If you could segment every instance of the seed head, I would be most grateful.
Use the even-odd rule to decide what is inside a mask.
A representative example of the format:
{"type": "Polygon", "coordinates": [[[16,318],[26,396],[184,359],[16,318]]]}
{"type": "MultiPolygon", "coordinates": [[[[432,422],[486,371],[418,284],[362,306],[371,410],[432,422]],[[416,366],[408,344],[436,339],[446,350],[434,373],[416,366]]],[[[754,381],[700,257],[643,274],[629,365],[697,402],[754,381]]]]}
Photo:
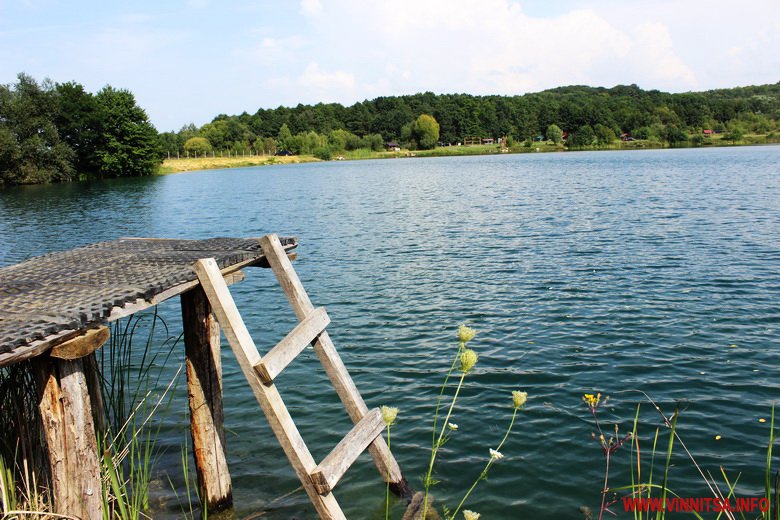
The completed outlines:
{"type": "Polygon", "coordinates": [[[465,349],[461,355],[461,370],[464,374],[468,372],[476,365],[478,358],[478,354],[474,350],[470,349],[465,349]]]}
{"type": "Polygon", "coordinates": [[[527,400],[527,396],[528,396],[527,392],[514,390],[512,393],[514,409],[518,409],[523,407],[527,400]]]}
{"type": "Polygon", "coordinates": [[[468,327],[464,325],[460,325],[458,329],[458,337],[460,342],[466,343],[473,339],[477,332],[475,329],[468,327]]]}
{"type": "Polygon", "coordinates": [[[391,426],[395,421],[399,410],[395,407],[382,406],[381,409],[382,418],[387,426],[391,426]]]}

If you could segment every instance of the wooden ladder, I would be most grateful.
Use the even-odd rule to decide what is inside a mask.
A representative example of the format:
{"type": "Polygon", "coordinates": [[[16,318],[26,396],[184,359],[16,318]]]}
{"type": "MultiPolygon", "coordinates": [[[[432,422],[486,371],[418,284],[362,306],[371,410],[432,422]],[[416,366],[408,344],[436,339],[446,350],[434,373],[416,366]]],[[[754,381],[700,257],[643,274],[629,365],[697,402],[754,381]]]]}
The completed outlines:
{"type": "Polygon", "coordinates": [[[298,325],[264,356],[260,355],[240,315],[233,299],[214,259],[201,259],[195,265],[195,271],[207,297],[244,374],[283,449],[321,519],[346,519],[332,492],[333,489],[362,452],[368,449],[383,480],[389,481],[397,493],[407,493],[408,486],[395,459],[390,452],[381,434],[385,426],[379,408],[368,409],[349,374],[325,328],[331,322],[324,308],[314,308],[277,236],[267,235],[261,239],[261,247],[299,321],[298,325]],[[274,379],[309,345],[313,344],[314,350],[354,424],[353,428],[338,444],[323,461],[317,464],[300,434],[274,383],[274,379]]]}

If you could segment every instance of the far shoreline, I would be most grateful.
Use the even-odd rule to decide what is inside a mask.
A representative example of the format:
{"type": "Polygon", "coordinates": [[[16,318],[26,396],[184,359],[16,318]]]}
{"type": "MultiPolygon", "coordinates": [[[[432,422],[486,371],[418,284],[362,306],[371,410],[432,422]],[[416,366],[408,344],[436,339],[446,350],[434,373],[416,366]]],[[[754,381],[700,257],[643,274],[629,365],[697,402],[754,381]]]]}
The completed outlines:
{"type": "Polygon", "coordinates": [[[525,144],[504,148],[492,145],[456,146],[442,146],[429,150],[411,150],[372,152],[365,150],[358,150],[337,155],[328,161],[309,155],[278,156],[272,155],[251,155],[227,157],[166,158],[158,169],[157,175],[166,175],[206,170],[239,168],[320,162],[347,161],[379,159],[503,155],[514,154],[595,151],[626,151],[664,149],[700,149],[772,145],[780,144],[780,138],[773,136],[746,136],[745,141],[736,143],[725,142],[721,139],[714,140],[701,145],[670,146],[660,143],[649,141],[617,142],[611,145],[572,148],[547,142],[525,144]]]}

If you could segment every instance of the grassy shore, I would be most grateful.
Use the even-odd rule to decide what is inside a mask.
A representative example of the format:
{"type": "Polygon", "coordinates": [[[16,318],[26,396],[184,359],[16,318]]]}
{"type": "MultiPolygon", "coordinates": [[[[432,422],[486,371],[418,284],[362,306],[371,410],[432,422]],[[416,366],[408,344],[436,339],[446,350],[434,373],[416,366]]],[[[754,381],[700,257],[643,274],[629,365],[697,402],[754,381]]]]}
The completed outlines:
{"type": "MultiPolygon", "coordinates": [[[[334,160],[349,160],[382,159],[409,157],[423,157],[485,155],[508,153],[560,152],[570,150],[562,144],[557,145],[551,142],[519,142],[507,149],[494,145],[452,146],[437,147],[430,150],[403,150],[399,152],[374,151],[362,149],[332,155],[334,160]]],[[[165,174],[199,170],[316,162],[322,161],[311,155],[279,156],[212,157],[165,159],[158,173],[165,174]]],[[[780,143],[780,136],[772,134],[766,135],[756,135],[748,134],[736,143],[726,139],[721,135],[715,135],[699,144],[684,144],[678,147],[710,147],[750,145],[780,143]]],[[[616,141],[608,145],[583,147],[576,150],[626,150],[667,148],[668,144],[660,141],[648,140],[638,140],[628,142],[616,141]]]]}
{"type": "Polygon", "coordinates": [[[254,155],[256,156],[212,157],[186,158],[172,158],[164,160],[162,165],[159,170],[160,174],[176,173],[197,170],[217,169],[285,164],[293,164],[309,162],[316,162],[321,160],[309,155],[297,156],[268,156],[254,155]]]}

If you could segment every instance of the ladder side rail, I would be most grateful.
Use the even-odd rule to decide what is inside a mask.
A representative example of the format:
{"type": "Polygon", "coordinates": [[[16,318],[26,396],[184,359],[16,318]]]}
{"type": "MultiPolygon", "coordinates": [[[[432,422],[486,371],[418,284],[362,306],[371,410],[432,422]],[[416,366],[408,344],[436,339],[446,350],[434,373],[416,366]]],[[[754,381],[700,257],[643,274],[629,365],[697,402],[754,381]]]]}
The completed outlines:
{"type": "Polygon", "coordinates": [[[201,259],[194,266],[195,271],[242,370],[251,388],[263,410],[277,438],[320,517],[327,520],[347,520],[331,492],[325,495],[319,494],[311,481],[310,474],[317,466],[283,402],[275,385],[264,385],[253,367],[261,359],[255,345],[239,313],[214,259],[201,259]]]}
{"type": "MultiPolygon", "coordinates": [[[[358,423],[368,413],[368,408],[350,376],[327,331],[323,331],[313,346],[316,353],[353,423],[358,423]]],[[[299,320],[305,319],[314,308],[299,278],[285,252],[277,236],[272,234],[260,238],[261,247],[289,302],[299,320]]],[[[400,491],[404,492],[407,485],[395,457],[391,453],[383,437],[379,435],[369,447],[369,451],[383,480],[398,485],[400,491]]]]}

